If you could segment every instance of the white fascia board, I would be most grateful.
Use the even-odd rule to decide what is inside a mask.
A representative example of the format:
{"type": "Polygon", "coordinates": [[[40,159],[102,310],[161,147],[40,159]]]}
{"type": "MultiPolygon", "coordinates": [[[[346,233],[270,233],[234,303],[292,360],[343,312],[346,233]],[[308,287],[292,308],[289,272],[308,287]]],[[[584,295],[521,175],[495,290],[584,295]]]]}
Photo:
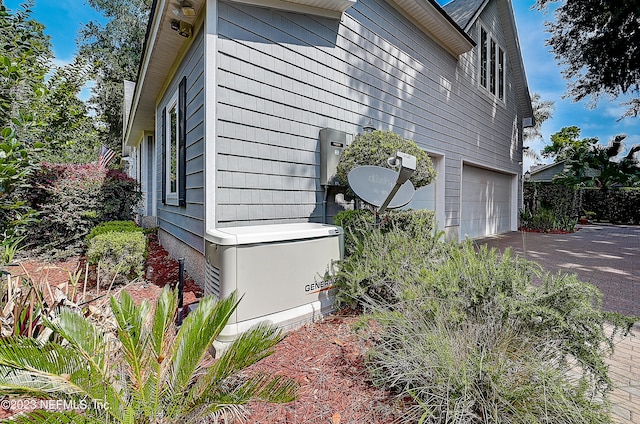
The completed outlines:
{"type": "Polygon", "coordinates": [[[447,17],[445,12],[441,11],[428,0],[393,0],[394,5],[416,22],[429,34],[449,50],[450,53],[457,57],[473,49],[474,43],[467,34],[447,17]]]}
{"type": "Polygon", "coordinates": [[[316,15],[340,20],[341,14],[355,4],[357,0],[233,0],[234,2],[247,4],[257,6],[289,11],[298,13],[316,15]]]}

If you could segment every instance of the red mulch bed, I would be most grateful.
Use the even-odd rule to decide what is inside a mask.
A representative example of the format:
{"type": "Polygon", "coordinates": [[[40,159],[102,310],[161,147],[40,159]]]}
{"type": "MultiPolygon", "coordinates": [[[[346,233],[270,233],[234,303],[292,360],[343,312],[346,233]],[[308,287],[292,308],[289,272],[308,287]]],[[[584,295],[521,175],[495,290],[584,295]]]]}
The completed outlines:
{"type": "Polygon", "coordinates": [[[353,333],[352,326],[358,317],[336,315],[305,326],[288,334],[284,340],[277,346],[274,354],[249,368],[249,371],[258,371],[267,372],[273,375],[284,375],[294,379],[299,385],[297,401],[285,404],[272,404],[260,402],[253,402],[249,404],[250,415],[247,422],[251,424],[278,423],[338,424],[354,423],[375,423],[384,424],[402,421],[402,408],[388,392],[375,388],[370,384],[364,365],[364,356],[368,347],[364,340],[353,333]]]}
{"type": "MultiPolygon", "coordinates": [[[[275,353],[249,368],[247,372],[266,372],[293,378],[299,385],[297,400],[286,404],[272,404],[261,402],[253,402],[247,405],[248,417],[246,423],[257,424],[277,423],[298,424],[358,424],[371,423],[388,424],[403,421],[403,405],[388,393],[371,385],[363,364],[368,342],[354,334],[352,324],[357,320],[357,316],[337,314],[321,321],[308,324],[287,334],[286,338],[275,348],[275,353]]],[[[138,303],[144,299],[154,302],[166,284],[173,286],[178,282],[178,264],[159,243],[156,235],[152,233],[149,237],[149,252],[146,264],[145,280],[127,286],[126,289],[138,303]]],[[[77,257],[63,262],[49,263],[31,260],[25,260],[20,263],[35,281],[46,281],[52,286],[64,287],[69,281],[69,274],[87,269],[83,258],[77,257]]],[[[184,306],[196,301],[202,296],[202,289],[187,275],[184,291],[184,306]]],[[[95,271],[90,267],[87,283],[87,291],[90,295],[96,290],[95,271]]],[[[8,417],[18,412],[0,408],[0,419],[8,417]]],[[[99,295],[104,295],[106,287],[102,287],[99,295]]]]}
{"type": "MultiPolygon", "coordinates": [[[[160,245],[156,234],[149,234],[149,251],[146,263],[146,267],[145,280],[158,287],[163,287],[168,284],[173,288],[178,283],[179,275],[179,266],[178,261],[172,258],[164,248],[160,245]]],[[[185,277],[183,293],[183,304],[185,308],[190,304],[195,302],[203,296],[203,291],[191,277],[185,272],[185,277]]],[[[144,293],[140,295],[143,297],[144,293]]]]}
{"type": "MultiPolygon", "coordinates": [[[[92,298],[99,299],[105,299],[108,294],[109,283],[101,279],[101,286],[97,285],[96,266],[87,266],[85,257],[72,257],[63,261],[49,262],[41,260],[26,259],[20,261],[18,266],[10,267],[10,272],[14,275],[28,275],[34,282],[47,283],[52,287],[60,287],[65,293],[72,275],[77,274],[78,284],[76,291],[76,301],[86,291],[87,295],[85,301],[92,298]]],[[[152,302],[156,300],[164,286],[168,285],[173,288],[178,283],[179,275],[179,265],[159,243],[156,234],[149,234],[148,239],[149,252],[146,259],[144,281],[138,281],[126,286],[126,290],[136,302],[146,299],[152,302]]],[[[185,277],[183,295],[183,303],[185,307],[202,297],[203,291],[185,271],[185,277]]],[[[117,282],[112,289],[120,288],[117,282]]]]}

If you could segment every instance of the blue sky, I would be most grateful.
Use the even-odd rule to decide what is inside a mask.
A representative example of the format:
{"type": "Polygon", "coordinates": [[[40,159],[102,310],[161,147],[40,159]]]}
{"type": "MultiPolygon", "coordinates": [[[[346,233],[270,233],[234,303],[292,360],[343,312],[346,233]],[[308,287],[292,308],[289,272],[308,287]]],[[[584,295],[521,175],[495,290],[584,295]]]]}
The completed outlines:
{"type": "MultiPolygon", "coordinates": [[[[521,48],[527,76],[530,92],[540,94],[543,100],[551,100],[555,102],[555,110],[552,119],[543,124],[542,129],[544,139],[531,143],[531,148],[539,152],[549,140],[551,135],[565,127],[574,125],[582,129],[581,137],[597,137],[601,143],[606,144],[616,135],[624,133],[628,136],[624,143],[627,148],[640,143],[640,118],[626,118],[618,122],[627,107],[619,105],[626,99],[611,100],[605,96],[599,99],[596,110],[588,108],[589,100],[576,103],[562,97],[566,92],[567,81],[561,76],[561,69],[545,44],[548,34],[544,32],[544,22],[553,19],[552,13],[546,14],[530,8],[536,2],[532,0],[513,0],[521,48]]],[[[533,161],[525,159],[525,170],[533,161]]]]}
{"type": "MultiPolygon", "coordinates": [[[[82,0],[35,0],[35,4],[32,10],[32,18],[45,25],[45,34],[51,37],[52,50],[55,56],[54,64],[60,66],[71,63],[77,52],[76,37],[82,26],[93,20],[103,21],[102,16],[82,0]]],[[[19,10],[24,1],[20,0],[4,0],[5,7],[13,11],[19,10]]],[[[80,96],[84,101],[90,97],[90,88],[93,84],[89,83],[80,96]]]]}
{"type": "MultiPolygon", "coordinates": [[[[619,122],[617,121],[624,112],[625,108],[619,104],[624,100],[610,100],[604,96],[599,101],[596,109],[590,109],[587,101],[576,103],[562,97],[566,90],[566,82],[561,75],[561,70],[545,43],[544,21],[553,17],[531,9],[535,0],[513,0],[521,47],[530,91],[539,93],[543,100],[551,100],[555,102],[555,111],[552,119],[544,123],[542,130],[544,139],[531,143],[531,148],[540,151],[549,140],[550,135],[558,131],[563,127],[575,125],[582,129],[581,137],[597,137],[604,145],[617,134],[626,133],[628,137],[624,144],[628,147],[640,143],[640,118],[627,118],[619,122]]],[[[100,20],[101,16],[82,0],[35,0],[33,17],[45,25],[45,33],[50,36],[57,64],[61,65],[71,62],[77,50],[76,43],[76,36],[79,29],[91,20],[100,20]]],[[[14,11],[21,4],[21,0],[4,0],[5,5],[14,11]]],[[[80,96],[85,99],[89,97],[89,92],[87,88],[80,96]]],[[[533,162],[525,159],[525,171],[533,162]]],[[[438,0],[442,5],[450,0],[438,0]]]]}

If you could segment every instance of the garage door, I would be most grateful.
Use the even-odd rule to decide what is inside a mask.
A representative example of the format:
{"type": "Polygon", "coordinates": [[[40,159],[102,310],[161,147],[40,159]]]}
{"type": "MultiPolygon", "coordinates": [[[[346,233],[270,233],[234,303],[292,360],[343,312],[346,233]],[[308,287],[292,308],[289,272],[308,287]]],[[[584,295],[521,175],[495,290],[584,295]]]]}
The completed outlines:
{"type": "Polygon", "coordinates": [[[430,210],[435,211],[435,182],[420,188],[416,190],[412,199],[410,203],[406,205],[403,209],[412,209],[417,210],[426,209],[430,210]]]}
{"type": "Polygon", "coordinates": [[[474,238],[511,231],[511,213],[512,201],[511,197],[513,176],[471,166],[464,165],[462,174],[463,178],[461,200],[461,238],[474,238]]]}
{"type": "MultiPolygon", "coordinates": [[[[436,211],[436,179],[430,184],[416,190],[410,203],[402,209],[409,209],[420,210],[425,209],[433,211],[436,211]]],[[[440,162],[439,161],[444,159],[430,156],[434,169],[438,170],[440,162]]]]}

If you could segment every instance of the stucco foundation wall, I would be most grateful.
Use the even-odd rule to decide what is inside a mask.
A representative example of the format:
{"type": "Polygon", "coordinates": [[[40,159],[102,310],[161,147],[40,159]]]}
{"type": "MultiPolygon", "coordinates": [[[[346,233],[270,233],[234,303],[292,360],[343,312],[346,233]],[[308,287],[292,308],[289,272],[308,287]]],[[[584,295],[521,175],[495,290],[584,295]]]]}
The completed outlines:
{"type": "Polygon", "coordinates": [[[160,229],[158,231],[158,237],[161,244],[169,253],[174,259],[183,258],[185,259],[185,269],[187,273],[200,287],[204,288],[205,276],[205,259],[203,254],[177,239],[169,233],[160,229]]]}

